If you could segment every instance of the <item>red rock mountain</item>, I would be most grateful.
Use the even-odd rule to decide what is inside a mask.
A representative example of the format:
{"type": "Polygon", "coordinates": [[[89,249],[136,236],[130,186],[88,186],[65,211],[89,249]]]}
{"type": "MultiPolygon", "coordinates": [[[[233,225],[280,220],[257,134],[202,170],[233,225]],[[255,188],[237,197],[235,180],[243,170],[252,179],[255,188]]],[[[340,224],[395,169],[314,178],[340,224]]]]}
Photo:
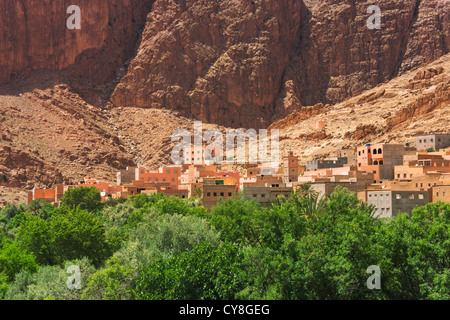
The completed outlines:
{"type": "Polygon", "coordinates": [[[382,18],[381,30],[369,30],[366,24],[368,18],[367,9],[374,1],[309,0],[271,0],[249,1],[226,0],[222,1],[166,0],[156,1],[149,16],[137,56],[132,61],[128,72],[114,92],[112,102],[118,106],[133,106],[177,109],[204,121],[235,127],[258,127],[267,125],[304,105],[335,103],[373,87],[424,63],[432,61],[448,52],[450,44],[449,6],[447,0],[391,0],[380,3],[382,18]]]}
{"type": "Polygon", "coordinates": [[[116,70],[132,52],[138,40],[139,29],[143,27],[147,15],[154,0],[110,0],[106,1],[90,0],[13,0],[0,0],[0,83],[19,77],[29,75],[32,70],[41,69],[59,70],[72,66],[74,74],[83,77],[91,77],[103,81],[110,79],[116,70]],[[67,12],[68,7],[75,4],[81,8],[81,30],[69,30],[66,26],[66,21],[70,16],[67,12]]]}
{"type": "Polygon", "coordinates": [[[97,80],[103,83],[125,74],[115,89],[111,99],[115,106],[151,107],[178,110],[187,116],[231,127],[259,127],[268,125],[305,105],[336,103],[389,80],[421,64],[433,61],[449,51],[450,43],[449,6],[447,0],[389,0],[379,3],[381,14],[381,30],[370,30],[365,23],[371,14],[366,10],[374,1],[326,0],[233,0],[214,1],[182,0],[117,0],[107,1],[81,0],[76,2],[82,12],[82,30],[70,30],[66,28],[67,8],[72,2],[68,0],[44,1],[21,0],[17,1],[1,0],[0,8],[0,82],[27,75],[34,69],[60,70],[68,68],[72,76],[97,80]],[[119,68],[134,53],[134,57],[125,72],[119,68]],[[142,41],[138,41],[143,25],[142,41]]]}

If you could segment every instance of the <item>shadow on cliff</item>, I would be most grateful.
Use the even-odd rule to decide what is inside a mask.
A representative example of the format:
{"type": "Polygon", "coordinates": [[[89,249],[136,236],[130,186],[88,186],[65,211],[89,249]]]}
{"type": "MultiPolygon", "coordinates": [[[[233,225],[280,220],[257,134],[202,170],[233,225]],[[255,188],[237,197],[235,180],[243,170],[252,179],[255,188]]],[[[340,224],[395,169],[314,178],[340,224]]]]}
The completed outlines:
{"type": "Polygon", "coordinates": [[[73,64],[61,70],[48,69],[36,70],[27,69],[18,71],[11,75],[12,80],[0,84],[0,95],[13,95],[17,96],[38,89],[42,90],[51,89],[58,85],[67,85],[85,101],[90,104],[97,107],[105,107],[109,102],[111,94],[125,73],[131,58],[135,56],[140,43],[147,16],[151,10],[154,0],[132,0],[132,3],[139,3],[140,7],[134,4],[131,8],[142,8],[131,15],[133,28],[123,29],[122,22],[117,16],[111,15],[109,22],[109,33],[101,47],[87,49],[77,55],[73,64]]]}

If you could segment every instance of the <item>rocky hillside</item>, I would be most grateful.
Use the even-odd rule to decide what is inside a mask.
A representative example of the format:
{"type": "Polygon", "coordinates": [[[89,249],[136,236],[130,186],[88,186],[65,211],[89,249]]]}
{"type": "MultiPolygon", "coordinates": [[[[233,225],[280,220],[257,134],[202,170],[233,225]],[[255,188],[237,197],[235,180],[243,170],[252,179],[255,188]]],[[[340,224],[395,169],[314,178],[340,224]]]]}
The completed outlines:
{"type": "Polygon", "coordinates": [[[115,90],[111,101],[117,106],[131,106],[175,109],[205,121],[233,127],[259,127],[267,125],[304,105],[313,105],[320,102],[333,104],[387,81],[421,64],[433,61],[449,51],[450,43],[449,6],[447,0],[391,0],[380,3],[381,15],[381,30],[369,30],[366,23],[370,16],[366,10],[374,1],[306,0],[205,1],[187,0],[157,0],[147,18],[147,22],[138,53],[131,63],[127,73],[115,90]]]}
{"type": "Polygon", "coordinates": [[[280,146],[283,151],[292,150],[301,156],[304,161],[333,154],[338,150],[351,148],[368,143],[409,143],[413,147],[415,143],[414,136],[427,133],[448,133],[450,126],[450,53],[431,63],[408,72],[403,75],[354,97],[332,106],[320,104],[306,108],[272,124],[270,129],[280,129],[280,146]],[[318,123],[325,124],[325,128],[316,127],[318,123]]]}

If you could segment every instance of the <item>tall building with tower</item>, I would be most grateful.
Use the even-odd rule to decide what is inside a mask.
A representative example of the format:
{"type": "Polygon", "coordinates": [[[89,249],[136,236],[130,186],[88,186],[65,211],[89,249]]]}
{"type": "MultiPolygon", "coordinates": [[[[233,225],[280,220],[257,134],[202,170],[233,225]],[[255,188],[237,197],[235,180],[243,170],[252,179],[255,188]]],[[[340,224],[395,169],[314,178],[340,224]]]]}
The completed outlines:
{"type": "Polygon", "coordinates": [[[298,160],[298,156],[294,156],[294,155],[293,151],[288,151],[288,155],[283,157],[283,183],[285,183],[298,182],[299,170],[298,160]]]}

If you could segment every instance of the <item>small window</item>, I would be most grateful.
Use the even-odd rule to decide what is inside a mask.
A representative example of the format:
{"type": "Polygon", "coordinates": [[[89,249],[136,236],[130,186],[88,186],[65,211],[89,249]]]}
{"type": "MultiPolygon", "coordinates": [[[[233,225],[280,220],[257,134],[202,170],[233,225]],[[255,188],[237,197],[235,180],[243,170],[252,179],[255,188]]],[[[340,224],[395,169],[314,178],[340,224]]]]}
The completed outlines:
{"type": "Polygon", "coordinates": [[[175,178],[172,178],[171,181],[174,182],[175,182],[175,178]]]}
{"type": "Polygon", "coordinates": [[[265,198],[265,194],[261,194],[261,197],[264,198],[265,198]]]}
{"type": "Polygon", "coordinates": [[[414,194],[410,194],[409,197],[410,200],[414,200],[415,198],[414,194]]]}
{"type": "Polygon", "coordinates": [[[424,199],[424,195],[423,194],[419,194],[418,198],[422,200],[424,199]]]}
{"type": "Polygon", "coordinates": [[[217,197],[217,193],[215,191],[214,193],[214,197],[217,197]]]}
{"type": "Polygon", "coordinates": [[[148,182],[151,182],[151,178],[148,178],[148,182]]]}
{"type": "Polygon", "coordinates": [[[177,174],[177,170],[174,170],[174,174],[177,174]]]}
{"type": "Polygon", "coordinates": [[[396,199],[402,199],[401,194],[396,194],[396,199]]]}
{"type": "Polygon", "coordinates": [[[211,193],[209,191],[207,194],[207,197],[210,197],[211,195],[211,193]]]}
{"type": "Polygon", "coordinates": [[[167,174],[170,174],[170,170],[167,170],[167,174]]]}
{"type": "Polygon", "coordinates": [[[253,194],[253,197],[256,198],[258,196],[255,194],[253,194]]]}
{"type": "Polygon", "coordinates": [[[232,195],[231,191],[230,193],[229,191],[228,196],[231,197],[232,195]]]}

